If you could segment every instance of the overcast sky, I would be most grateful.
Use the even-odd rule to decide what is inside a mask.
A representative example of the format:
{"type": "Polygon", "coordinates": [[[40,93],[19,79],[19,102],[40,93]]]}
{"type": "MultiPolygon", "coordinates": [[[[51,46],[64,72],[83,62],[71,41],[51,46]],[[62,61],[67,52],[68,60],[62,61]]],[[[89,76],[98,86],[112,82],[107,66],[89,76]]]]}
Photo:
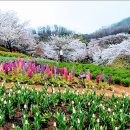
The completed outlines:
{"type": "Polygon", "coordinates": [[[119,21],[125,18],[130,16],[130,1],[0,1],[0,9],[4,11],[5,10],[13,10],[18,13],[16,14],[23,20],[30,20],[30,26],[34,27],[47,25],[51,25],[55,24],[64,26],[68,28],[77,32],[84,33],[90,33],[95,31],[103,26],[107,26],[111,24],[119,21]]]}

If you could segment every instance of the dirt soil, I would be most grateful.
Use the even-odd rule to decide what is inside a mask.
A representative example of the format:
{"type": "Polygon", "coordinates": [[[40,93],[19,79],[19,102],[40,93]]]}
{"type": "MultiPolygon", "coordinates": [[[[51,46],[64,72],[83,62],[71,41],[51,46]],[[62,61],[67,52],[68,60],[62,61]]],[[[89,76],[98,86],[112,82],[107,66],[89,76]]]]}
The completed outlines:
{"type": "MultiPolygon", "coordinates": [[[[117,96],[121,97],[123,92],[124,92],[129,95],[128,96],[130,99],[130,87],[126,87],[119,85],[115,85],[115,86],[112,91],[110,90],[105,89],[97,90],[96,91],[97,95],[98,94],[104,93],[105,96],[111,97],[111,96],[113,93],[117,96]]],[[[42,85],[28,85],[28,88],[35,88],[37,90],[41,91],[42,89],[42,85]]],[[[81,95],[82,92],[88,90],[87,88],[77,87],[75,88],[81,95]]],[[[6,83],[6,85],[7,89],[11,87],[11,83],[6,83]]],[[[51,87],[48,87],[47,92],[49,93],[53,92],[52,91],[51,87]]],[[[64,92],[66,88],[67,87],[61,87],[60,90],[61,88],[61,92],[64,92]]],[[[69,87],[68,88],[71,90],[69,91],[74,91],[74,88],[69,87]]],[[[59,91],[58,90],[58,87],[55,87],[55,92],[59,91]]],[[[21,85],[25,87],[26,85],[25,84],[21,85]]],[[[3,82],[0,82],[0,87],[2,83],[3,82]]],[[[91,91],[94,89],[89,89],[91,91]]]]}

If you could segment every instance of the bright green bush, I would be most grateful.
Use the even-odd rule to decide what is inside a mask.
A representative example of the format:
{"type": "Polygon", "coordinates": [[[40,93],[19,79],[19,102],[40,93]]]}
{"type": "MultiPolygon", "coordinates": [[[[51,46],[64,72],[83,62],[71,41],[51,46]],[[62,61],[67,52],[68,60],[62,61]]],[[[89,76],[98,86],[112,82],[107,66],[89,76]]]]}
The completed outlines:
{"type": "Polygon", "coordinates": [[[124,86],[128,87],[130,84],[130,78],[125,78],[127,79],[123,79],[122,81],[124,85],[124,86]]]}
{"type": "Polygon", "coordinates": [[[121,78],[119,77],[114,77],[113,79],[115,83],[116,84],[120,84],[121,82],[121,78]]]}

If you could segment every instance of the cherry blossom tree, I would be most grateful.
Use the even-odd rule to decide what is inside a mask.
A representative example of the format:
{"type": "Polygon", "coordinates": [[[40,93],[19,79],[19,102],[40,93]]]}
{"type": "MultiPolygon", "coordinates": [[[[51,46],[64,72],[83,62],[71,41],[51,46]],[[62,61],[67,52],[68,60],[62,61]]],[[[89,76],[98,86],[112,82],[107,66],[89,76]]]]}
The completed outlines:
{"type": "Polygon", "coordinates": [[[73,41],[74,40],[72,36],[70,35],[68,36],[51,36],[51,41],[48,43],[53,47],[53,51],[54,49],[57,53],[59,59],[61,54],[62,55],[64,56],[64,54],[70,52],[70,51],[74,51],[74,49],[69,46],[69,43],[73,41]]]}
{"type": "Polygon", "coordinates": [[[8,48],[12,53],[12,48],[16,47],[17,48],[23,49],[27,49],[30,45],[35,43],[34,39],[31,34],[27,31],[27,22],[25,22],[21,23],[18,17],[14,11],[10,11],[4,12],[0,10],[0,39],[4,41],[4,46],[8,48]]]}

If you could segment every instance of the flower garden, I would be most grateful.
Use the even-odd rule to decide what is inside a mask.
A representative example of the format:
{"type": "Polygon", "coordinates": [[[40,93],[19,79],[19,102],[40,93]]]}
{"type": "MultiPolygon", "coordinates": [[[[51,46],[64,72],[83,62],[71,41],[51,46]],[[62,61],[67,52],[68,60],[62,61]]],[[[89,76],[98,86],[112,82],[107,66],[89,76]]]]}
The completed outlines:
{"type": "Polygon", "coordinates": [[[76,91],[70,92],[68,88],[61,94],[61,86],[56,94],[54,89],[56,88],[52,87],[52,91],[49,95],[47,92],[47,84],[44,85],[42,90],[40,91],[33,89],[26,88],[17,83],[7,90],[5,87],[4,82],[0,89],[0,122],[1,128],[8,129],[21,130],[19,129],[29,130],[33,129],[37,130],[42,129],[57,129],[64,130],[68,129],[73,130],[75,129],[80,130],[86,129],[91,130],[106,130],[104,129],[111,130],[126,130],[130,128],[130,100],[127,94],[123,93],[121,101],[119,97],[115,97],[114,93],[110,99],[102,94],[97,96],[95,91],[91,93],[86,91],[80,94],[76,91]]]}
{"type": "Polygon", "coordinates": [[[40,130],[44,129],[49,130],[55,129],[53,130],[99,130],[126,130],[130,128],[130,101],[129,96],[126,92],[122,92],[122,97],[119,97],[113,94],[112,94],[111,98],[103,94],[97,95],[95,90],[103,89],[107,89],[112,90],[115,84],[121,84],[127,87],[130,85],[129,80],[130,73],[129,70],[119,71],[116,70],[111,72],[106,69],[100,69],[93,65],[89,66],[82,67],[81,64],[71,64],[67,67],[64,65],[67,63],[59,63],[59,64],[51,62],[49,63],[39,63],[36,61],[28,61],[18,58],[18,61],[5,61],[0,64],[0,80],[3,82],[0,88],[0,129],[11,129],[18,130],[22,129],[27,130],[40,130]],[[42,85],[42,89],[39,91],[34,88],[29,88],[29,84],[37,85],[38,84],[42,85]],[[78,88],[87,88],[80,93],[79,94],[78,88]],[[11,84],[8,89],[6,86],[5,81],[11,84]],[[47,90],[50,86],[52,92],[48,93],[47,90]],[[124,80],[120,80],[120,77],[115,78],[117,74],[124,80]],[[58,89],[57,93],[55,88],[59,88],[58,89]],[[69,91],[71,87],[73,91],[69,91]],[[65,87],[64,91],[61,90],[65,87]]]}

